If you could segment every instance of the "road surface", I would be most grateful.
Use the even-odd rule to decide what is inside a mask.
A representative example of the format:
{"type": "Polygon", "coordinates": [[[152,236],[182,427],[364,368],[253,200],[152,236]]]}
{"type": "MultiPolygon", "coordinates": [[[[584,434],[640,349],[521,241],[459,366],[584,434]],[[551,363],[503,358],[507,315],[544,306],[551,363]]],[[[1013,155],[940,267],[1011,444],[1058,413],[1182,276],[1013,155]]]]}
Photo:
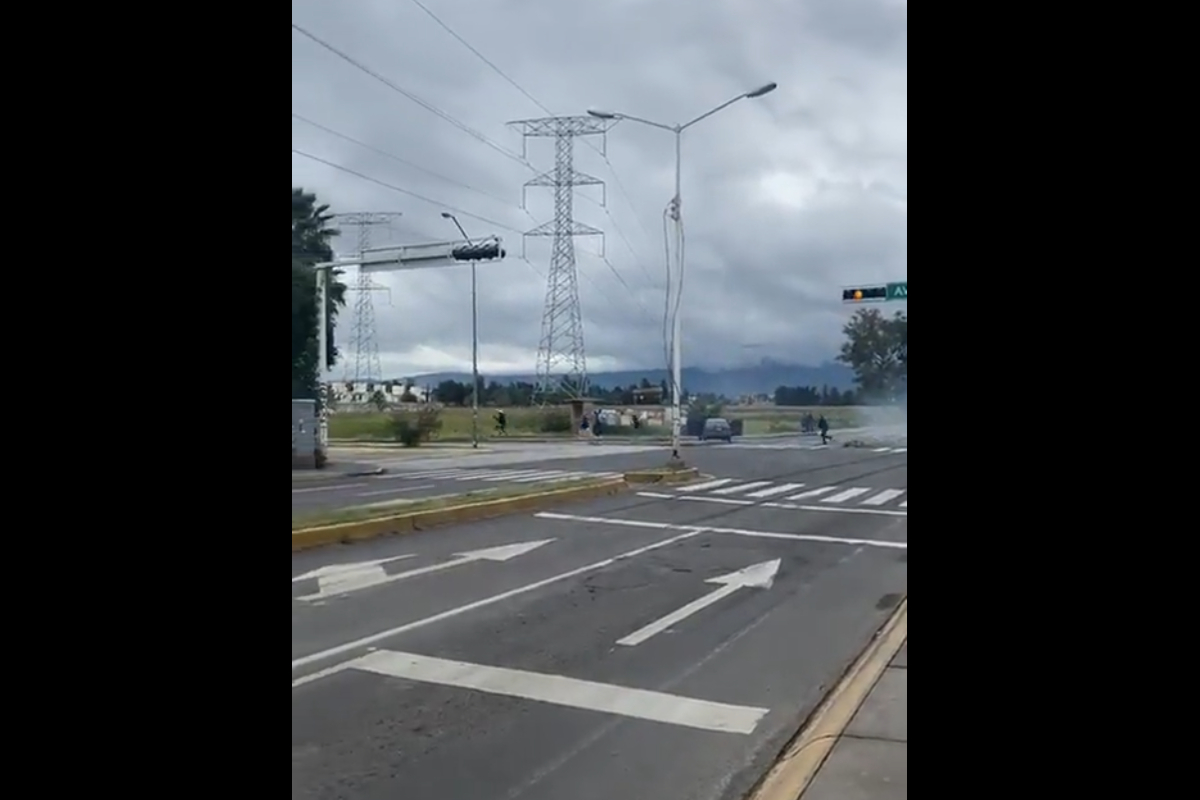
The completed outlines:
{"type": "Polygon", "coordinates": [[[516,517],[293,555],[292,654],[292,798],[340,800],[612,800],[734,800],[759,778],[799,723],[907,592],[907,454],[762,452],[747,460],[747,451],[712,449],[711,479],[728,482],[699,490],[633,494],[516,517]]]}
{"type": "MultiPolygon", "coordinates": [[[[373,464],[387,468],[386,474],[293,483],[292,512],[312,512],[491,489],[535,486],[548,489],[574,479],[616,477],[627,471],[662,465],[669,453],[662,447],[648,449],[601,446],[577,448],[572,458],[552,458],[562,453],[549,444],[542,449],[418,459],[381,455],[373,464]]],[[[812,465],[841,464],[887,454],[906,455],[907,448],[884,447],[872,448],[823,447],[798,440],[745,441],[690,448],[683,452],[687,462],[707,473],[747,477],[812,465]]]]}

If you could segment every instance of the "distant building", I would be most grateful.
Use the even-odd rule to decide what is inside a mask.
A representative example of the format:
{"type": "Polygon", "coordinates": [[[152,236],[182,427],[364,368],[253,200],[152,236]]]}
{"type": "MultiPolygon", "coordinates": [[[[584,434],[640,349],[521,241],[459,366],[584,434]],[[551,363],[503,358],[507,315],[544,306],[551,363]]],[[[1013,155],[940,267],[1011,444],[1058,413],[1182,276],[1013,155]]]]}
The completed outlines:
{"type": "MultiPolygon", "coordinates": [[[[403,383],[391,383],[383,382],[378,384],[365,382],[335,382],[333,386],[335,402],[346,404],[369,404],[376,391],[382,391],[389,404],[396,404],[401,402],[406,390],[403,383]]],[[[416,398],[415,402],[422,403],[429,403],[432,390],[427,387],[411,386],[407,392],[416,398]]]]}
{"type": "Polygon", "coordinates": [[[663,405],[664,395],[663,389],[659,386],[653,386],[645,388],[636,388],[632,390],[633,400],[635,405],[663,405]]]}

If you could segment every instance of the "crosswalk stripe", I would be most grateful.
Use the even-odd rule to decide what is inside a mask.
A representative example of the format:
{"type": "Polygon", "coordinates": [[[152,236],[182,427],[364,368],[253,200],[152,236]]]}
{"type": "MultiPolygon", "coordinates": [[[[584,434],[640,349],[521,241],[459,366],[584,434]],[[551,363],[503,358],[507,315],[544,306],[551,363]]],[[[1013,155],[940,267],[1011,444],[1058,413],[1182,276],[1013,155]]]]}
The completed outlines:
{"type": "Polygon", "coordinates": [[[828,503],[841,503],[855,498],[872,491],[870,488],[853,487],[826,498],[823,498],[821,502],[828,503]]]}
{"type": "Polygon", "coordinates": [[[499,470],[501,471],[491,472],[487,476],[481,479],[489,482],[506,481],[512,478],[523,477],[540,473],[542,470],[499,470]]]}
{"type": "Polygon", "coordinates": [[[593,477],[598,477],[593,473],[576,471],[578,472],[568,472],[557,477],[550,478],[544,481],[546,483],[555,483],[579,480],[584,478],[593,477]]]}
{"type": "Polygon", "coordinates": [[[887,489],[882,491],[877,494],[862,501],[862,505],[875,506],[881,506],[903,495],[906,490],[887,489]]]}
{"type": "Polygon", "coordinates": [[[737,485],[716,490],[711,494],[720,495],[728,495],[740,493],[747,490],[770,485],[770,481],[755,481],[744,484],[737,485]]]}
{"type": "Polygon", "coordinates": [[[809,499],[821,496],[837,489],[839,487],[833,486],[822,487],[804,492],[787,498],[786,499],[790,501],[809,499]]]}
{"type": "Polygon", "coordinates": [[[548,478],[551,478],[565,474],[562,470],[552,470],[521,477],[511,480],[515,483],[536,482],[543,481],[548,478]]]}
{"type": "Polygon", "coordinates": [[[902,448],[897,448],[892,452],[899,453],[907,453],[909,448],[905,447],[900,447],[902,448]]]}
{"type": "Polygon", "coordinates": [[[709,489],[720,487],[732,482],[732,479],[724,478],[726,479],[717,479],[703,483],[684,486],[679,488],[679,492],[688,492],[703,491],[709,489]]]}
{"type": "Polygon", "coordinates": [[[878,453],[882,453],[889,452],[893,449],[889,447],[881,447],[873,450],[873,452],[878,453]]]}
{"type": "Polygon", "coordinates": [[[907,500],[904,501],[904,502],[900,504],[900,507],[903,508],[907,508],[907,500]]]}
{"type": "MultiPolygon", "coordinates": [[[[439,469],[414,472],[407,472],[393,476],[405,479],[433,479],[454,477],[461,474],[465,471],[461,469],[439,469]]],[[[384,478],[390,476],[380,476],[384,478]]]]}
{"type": "Polygon", "coordinates": [[[497,480],[506,478],[515,475],[528,474],[527,471],[502,470],[487,470],[469,473],[460,476],[456,479],[461,482],[476,480],[497,480]]]}
{"type": "Polygon", "coordinates": [[[767,498],[802,488],[806,484],[800,483],[795,484],[789,483],[785,483],[750,493],[744,496],[751,498],[767,498]]]}

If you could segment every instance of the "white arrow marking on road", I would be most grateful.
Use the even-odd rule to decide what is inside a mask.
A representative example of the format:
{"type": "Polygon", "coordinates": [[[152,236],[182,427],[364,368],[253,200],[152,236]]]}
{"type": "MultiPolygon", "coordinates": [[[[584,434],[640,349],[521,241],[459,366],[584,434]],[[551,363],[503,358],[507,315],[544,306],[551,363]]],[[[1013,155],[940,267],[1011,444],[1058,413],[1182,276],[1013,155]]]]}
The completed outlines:
{"type": "Polygon", "coordinates": [[[478,561],[504,562],[510,560],[554,541],[554,538],[508,545],[455,554],[455,558],[445,562],[390,575],[384,574],[382,568],[369,580],[348,581],[327,587],[322,584],[318,593],[297,598],[304,601],[317,601],[363,589],[434,573],[478,561]]]}
{"type": "Polygon", "coordinates": [[[770,589],[781,564],[781,558],[757,564],[729,574],[709,579],[705,583],[720,584],[720,588],[701,598],[617,641],[618,645],[635,646],[670,628],[689,617],[743,588],[770,589]]]}
{"type": "Polygon", "coordinates": [[[360,586],[372,585],[387,576],[382,564],[415,557],[415,555],[403,555],[394,557],[361,562],[328,565],[292,578],[294,584],[302,581],[317,578],[320,593],[331,593],[338,589],[345,591],[352,591],[360,586]]]}

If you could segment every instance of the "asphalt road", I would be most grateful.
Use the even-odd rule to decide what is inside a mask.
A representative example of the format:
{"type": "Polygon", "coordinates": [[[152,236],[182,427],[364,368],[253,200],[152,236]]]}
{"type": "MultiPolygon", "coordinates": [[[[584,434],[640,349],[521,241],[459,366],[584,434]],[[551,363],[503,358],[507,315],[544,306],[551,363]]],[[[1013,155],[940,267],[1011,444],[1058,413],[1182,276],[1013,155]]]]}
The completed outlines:
{"type": "Polygon", "coordinates": [[[327,482],[295,484],[292,490],[292,511],[308,511],[334,509],[383,502],[460,493],[519,485],[549,488],[564,481],[595,476],[617,476],[628,470],[662,463],[664,458],[661,452],[552,460],[536,459],[536,453],[526,460],[489,466],[478,463],[487,460],[486,454],[476,457],[465,456],[441,460],[442,464],[426,466],[400,462],[390,465],[384,475],[338,479],[327,482]]]}
{"type": "Polygon", "coordinates": [[[907,590],[907,455],[762,451],[752,465],[742,450],[704,452],[711,475],[736,466],[740,484],[797,485],[766,499],[700,490],[695,497],[747,501],[740,504],[679,499],[679,492],[624,496],[517,517],[292,556],[293,798],[355,800],[602,800],[731,800],[742,796],[907,590]],[[847,492],[849,487],[869,490],[835,504],[819,500],[847,492]],[[863,506],[861,499],[902,490],[885,504],[863,506]],[[836,486],[815,499],[787,500],[792,494],[836,486]],[[688,613],[687,607],[716,591],[711,604],[688,613]],[[353,569],[345,564],[390,558],[394,561],[353,569]]]}
{"type": "MultiPolygon", "coordinates": [[[[383,455],[373,463],[388,468],[384,475],[295,482],[292,491],[292,511],[309,512],[505,487],[535,485],[547,488],[564,481],[592,476],[612,476],[631,470],[662,465],[668,454],[666,448],[631,448],[602,446],[578,448],[571,458],[561,458],[562,449],[554,445],[532,446],[514,451],[434,458],[406,459],[383,455]]],[[[782,469],[850,463],[886,455],[906,458],[907,448],[841,448],[814,449],[811,439],[748,441],[686,448],[683,452],[687,462],[705,472],[728,477],[753,477],[782,469]]]]}

